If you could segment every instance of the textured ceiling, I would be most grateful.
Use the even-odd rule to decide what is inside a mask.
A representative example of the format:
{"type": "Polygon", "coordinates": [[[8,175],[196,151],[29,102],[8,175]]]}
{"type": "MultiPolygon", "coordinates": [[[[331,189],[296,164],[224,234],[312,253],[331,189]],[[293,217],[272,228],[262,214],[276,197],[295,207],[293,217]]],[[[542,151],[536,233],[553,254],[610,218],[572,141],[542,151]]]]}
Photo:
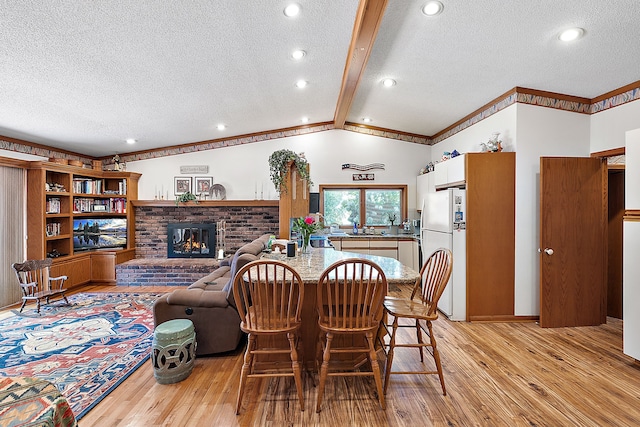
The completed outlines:
{"type": "MultiPolygon", "coordinates": [[[[0,134],[92,156],[143,150],[297,126],[304,114],[313,123],[333,121],[359,1],[355,0],[298,0],[303,12],[294,20],[281,13],[288,1],[274,0],[231,1],[213,0],[136,2],[128,0],[74,1],[0,1],[0,134]],[[306,49],[307,55],[298,63],[289,58],[292,49],[306,49]],[[303,91],[293,86],[299,78],[310,82],[303,91]],[[125,138],[137,138],[136,146],[125,145],[125,138]],[[219,122],[229,126],[225,131],[215,129],[219,122]]],[[[444,13],[430,19],[419,12],[425,1],[390,0],[347,120],[359,123],[364,116],[372,117],[374,126],[429,136],[435,134],[513,87],[518,86],[590,98],[640,80],[640,26],[635,21],[640,14],[640,0],[620,0],[606,3],[587,0],[523,2],[443,0],[444,13]],[[557,42],[557,32],[574,24],[586,29],[585,37],[569,46],[557,42]],[[385,90],[379,82],[384,76],[396,79],[398,85],[385,90]]]]}

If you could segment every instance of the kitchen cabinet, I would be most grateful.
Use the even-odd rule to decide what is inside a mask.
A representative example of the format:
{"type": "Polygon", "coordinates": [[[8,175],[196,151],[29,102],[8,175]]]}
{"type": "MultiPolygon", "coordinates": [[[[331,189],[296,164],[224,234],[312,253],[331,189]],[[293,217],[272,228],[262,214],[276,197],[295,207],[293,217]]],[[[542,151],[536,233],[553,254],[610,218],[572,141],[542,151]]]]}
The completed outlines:
{"type": "Polygon", "coordinates": [[[434,177],[434,172],[429,172],[429,173],[418,175],[416,179],[416,208],[418,211],[422,210],[424,198],[427,193],[435,192],[434,177]]]}
{"type": "Polygon", "coordinates": [[[335,249],[350,252],[379,256],[390,257],[419,272],[419,261],[418,243],[415,239],[408,237],[367,237],[363,236],[341,238],[343,237],[330,237],[331,242],[335,249]]]}
{"type": "Polygon", "coordinates": [[[511,320],[515,312],[515,152],[502,152],[500,153],[469,153],[465,154],[466,214],[466,277],[467,299],[467,317],[469,321],[498,320],[511,320]]]}
{"type": "Polygon", "coordinates": [[[464,257],[462,262],[454,260],[454,265],[465,265],[465,295],[459,303],[466,305],[466,321],[500,321],[513,319],[515,310],[515,152],[501,152],[499,153],[467,153],[437,164],[435,169],[440,171],[436,185],[436,190],[443,190],[447,188],[466,188],[465,237],[465,249],[461,252],[464,257]]]}
{"type": "Polygon", "coordinates": [[[415,270],[418,271],[420,270],[419,259],[419,246],[417,240],[398,240],[398,259],[402,264],[406,265],[415,270]]]}
{"type": "Polygon", "coordinates": [[[435,169],[434,184],[435,190],[454,187],[460,187],[464,186],[466,178],[466,160],[467,156],[465,153],[447,160],[436,164],[435,169]]]}
{"type": "Polygon", "coordinates": [[[372,255],[388,257],[398,259],[398,240],[388,240],[370,239],[369,242],[369,254],[372,255]]]}
{"type": "Polygon", "coordinates": [[[435,188],[437,188],[447,184],[447,180],[448,166],[447,161],[443,161],[445,162],[440,162],[435,164],[433,174],[433,184],[435,188]]]}
{"type": "Polygon", "coordinates": [[[342,240],[341,245],[341,250],[344,251],[357,253],[364,254],[369,254],[369,239],[357,238],[350,240],[342,240]]]}

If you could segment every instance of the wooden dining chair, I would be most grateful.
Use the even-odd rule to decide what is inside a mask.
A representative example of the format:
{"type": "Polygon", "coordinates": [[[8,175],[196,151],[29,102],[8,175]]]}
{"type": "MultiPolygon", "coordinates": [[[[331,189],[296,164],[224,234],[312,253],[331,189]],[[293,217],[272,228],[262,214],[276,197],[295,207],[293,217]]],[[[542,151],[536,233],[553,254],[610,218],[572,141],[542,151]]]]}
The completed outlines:
{"type": "Polygon", "coordinates": [[[316,407],[316,412],[320,412],[327,376],[374,376],[380,405],[385,409],[385,400],[383,392],[381,373],[376,354],[375,341],[383,314],[383,300],[387,290],[387,281],[384,273],[378,265],[367,259],[352,258],[339,261],[326,268],[320,276],[317,288],[317,306],[320,335],[317,361],[322,357],[316,407]],[[330,362],[332,354],[366,355],[371,367],[369,371],[361,370],[363,364],[354,359],[354,369],[347,371],[342,363],[340,370],[330,370],[330,362]],[[337,346],[334,337],[346,336],[350,339],[347,346],[337,346]]]}
{"type": "Polygon", "coordinates": [[[68,276],[50,277],[50,269],[52,262],[52,258],[47,258],[42,260],[28,260],[22,263],[13,263],[12,268],[15,273],[22,292],[22,304],[20,310],[21,313],[28,301],[37,301],[37,312],[40,313],[41,304],[41,300],[45,300],[48,305],[50,299],[58,297],[63,298],[67,305],[69,303],[65,295],[66,290],[62,287],[68,276]]]}
{"type": "Polygon", "coordinates": [[[392,325],[385,324],[388,333],[391,326],[390,340],[388,347],[385,376],[384,391],[386,395],[391,374],[438,374],[444,396],[446,391],[440,357],[432,327],[432,322],[438,318],[437,304],[449,280],[451,274],[453,261],[451,251],[444,248],[439,248],[432,253],[420,271],[420,280],[416,281],[413,289],[410,298],[400,298],[386,297],[384,301],[385,312],[393,318],[392,325]],[[420,353],[420,362],[424,364],[423,348],[431,349],[430,353],[434,359],[436,370],[392,371],[394,352],[397,347],[418,348],[420,353]],[[397,343],[397,331],[399,327],[410,327],[416,329],[416,342],[410,343],[397,343]],[[413,319],[413,324],[399,324],[399,319],[413,319]],[[430,342],[423,341],[423,332],[427,334],[430,342]]]}
{"type": "Polygon", "coordinates": [[[298,356],[298,347],[300,343],[299,331],[301,323],[301,314],[304,295],[304,285],[299,275],[293,268],[282,262],[274,260],[260,259],[247,264],[236,273],[233,286],[234,299],[241,319],[240,329],[249,335],[241,373],[237,399],[236,414],[239,414],[245,385],[248,378],[293,376],[301,409],[304,410],[304,401],[301,370],[301,363],[298,356]],[[291,368],[284,372],[276,370],[262,371],[255,370],[256,355],[290,354],[291,368]],[[285,336],[289,344],[288,348],[278,347],[274,337],[285,336]]]}

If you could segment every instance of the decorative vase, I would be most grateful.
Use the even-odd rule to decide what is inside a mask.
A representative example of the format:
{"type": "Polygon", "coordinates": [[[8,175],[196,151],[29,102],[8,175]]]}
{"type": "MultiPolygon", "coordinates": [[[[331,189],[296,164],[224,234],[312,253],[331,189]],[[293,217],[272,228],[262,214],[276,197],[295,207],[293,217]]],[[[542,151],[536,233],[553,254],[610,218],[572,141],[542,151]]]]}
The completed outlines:
{"type": "Polygon", "coordinates": [[[302,246],[301,251],[304,255],[305,254],[310,252],[310,234],[306,233],[302,233],[302,246]]]}

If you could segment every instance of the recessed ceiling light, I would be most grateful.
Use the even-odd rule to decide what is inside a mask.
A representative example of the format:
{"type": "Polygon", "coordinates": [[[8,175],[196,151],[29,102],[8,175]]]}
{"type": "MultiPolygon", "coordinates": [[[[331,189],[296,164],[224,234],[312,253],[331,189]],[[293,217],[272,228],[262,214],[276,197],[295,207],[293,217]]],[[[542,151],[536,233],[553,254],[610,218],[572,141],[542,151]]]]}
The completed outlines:
{"type": "Polygon", "coordinates": [[[434,16],[440,14],[443,10],[444,6],[443,5],[440,1],[429,1],[424,5],[421,12],[427,16],[434,16]]]}
{"type": "Polygon", "coordinates": [[[362,120],[364,121],[362,122],[368,123],[372,122],[372,119],[368,117],[364,117],[362,120]]]}
{"type": "Polygon", "coordinates": [[[383,86],[387,87],[391,87],[397,84],[395,80],[390,78],[385,78],[387,79],[383,79],[382,82],[383,86]]]}
{"type": "Polygon", "coordinates": [[[129,144],[135,144],[137,140],[133,138],[128,138],[127,140],[126,138],[126,143],[129,144]]]}
{"type": "Polygon", "coordinates": [[[576,40],[580,38],[584,35],[584,29],[577,27],[573,28],[571,28],[563,31],[559,34],[559,38],[561,41],[568,42],[576,40]]]}
{"type": "Polygon", "coordinates": [[[307,86],[308,82],[304,80],[298,80],[295,84],[296,87],[301,89],[307,86]]]}
{"type": "Polygon", "coordinates": [[[294,17],[298,15],[300,13],[301,9],[300,5],[295,3],[293,3],[285,7],[284,12],[285,16],[290,17],[294,17]]]}
{"type": "Polygon", "coordinates": [[[306,117],[302,117],[301,120],[303,123],[307,123],[309,122],[309,118],[305,116],[306,117]]]}
{"type": "Polygon", "coordinates": [[[223,124],[218,124],[217,127],[218,130],[222,130],[226,129],[226,126],[223,124]]]}
{"type": "Polygon", "coordinates": [[[299,60],[303,58],[306,54],[307,53],[303,50],[296,50],[291,53],[291,58],[295,60],[299,60]]]}

